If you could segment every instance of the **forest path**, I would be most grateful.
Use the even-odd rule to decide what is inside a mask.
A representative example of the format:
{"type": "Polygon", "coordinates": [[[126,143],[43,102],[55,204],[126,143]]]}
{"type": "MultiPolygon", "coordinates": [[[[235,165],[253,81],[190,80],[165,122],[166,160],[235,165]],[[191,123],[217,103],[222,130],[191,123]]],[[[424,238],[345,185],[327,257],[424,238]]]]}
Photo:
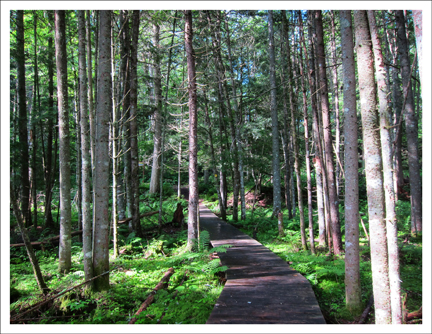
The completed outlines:
{"type": "Polygon", "coordinates": [[[209,231],[210,241],[213,247],[221,245],[231,245],[227,252],[218,254],[222,264],[228,266],[226,283],[206,324],[326,324],[311,286],[307,279],[296,271],[290,268],[286,262],[261,244],[236,228],[220,219],[215,215],[204,205],[200,203],[200,229],[209,231]]]}

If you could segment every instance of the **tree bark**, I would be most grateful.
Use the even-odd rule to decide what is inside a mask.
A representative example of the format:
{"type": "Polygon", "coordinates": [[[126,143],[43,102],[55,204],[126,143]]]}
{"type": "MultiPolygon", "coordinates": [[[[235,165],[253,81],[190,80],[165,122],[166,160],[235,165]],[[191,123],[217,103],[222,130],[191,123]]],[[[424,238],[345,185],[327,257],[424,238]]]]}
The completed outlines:
{"type": "MultiPolygon", "coordinates": [[[[54,176],[53,161],[52,157],[53,147],[53,118],[55,117],[54,104],[54,69],[53,64],[54,54],[53,39],[50,35],[48,39],[48,95],[49,93],[48,102],[48,106],[49,114],[47,126],[48,128],[46,154],[44,164],[45,192],[45,214],[44,212],[45,227],[52,229],[54,224],[51,209],[52,201],[52,190],[55,177],[54,176]]],[[[54,23],[53,11],[48,11],[48,19],[50,23],[54,23]]]]}
{"type": "Polygon", "coordinates": [[[411,198],[411,233],[422,232],[422,183],[420,173],[420,158],[418,150],[418,121],[414,106],[414,98],[412,88],[410,84],[411,76],[410,63],[408,51],[408,44],[405,31],[405,21],[403,11],[399,10],[395,13],[398,30],[397,35],[402,76],[404,93],[406,99],[405,110],[401,111],[405,113],[405,121],[408,151],[409,178],[411,198]]]}
{"type": "Polygon", "coordinates": [[[376,131],[379,127],[376,99],[376,89],[374,78],[373,59],[371,37],[369,30],[366,11],[354,11],[354,17],[358,74],[361,108],[366,177],[369,221],[373,292],[375,303],[375,318],[376,324],[387,324],[391,322],[390,285],[388,271],[388,256],[385,220],[385,197],[383,185],[380,133],[376,131]]]}
{"type": "Polygon", "coordinates": [[[422,80],[423,74],[423,66],[422,37],[422,10],[413,10],[414,28],[415,30],[417,54],[419,66],[420,82],[423,83],[425,82],[422,80]]]}
{"type": "Polygon", "coordinates": [[[198,197],[197,154],[197,106],[196,77],[194,53],[192,42],[193,38],[192,19],[192,12],[189,10],[185,10],[185,46],[187,58],[188,79],[189,105],[189,195],[188,218],[188,237],[187,246],[189,250],[192,250],[198,238],[197,220],[198,210],[198,197]]]}
{"type": "Polygon", "coordinates": [[[273,216],[276,218],[281,210],[281,190],[280,169],[279,146],[279,138],[278,121],[277,104],[276,95],[277,97],[276,87],[275,64],[274,30],[273,23],[273,12],[269,10],[268,12],[269,38],[270,83],[270,109],[272,121],[272,159],[273,181],[273,216]]]}
{"type": "MultiPolygon", "coordinates": [[[[108,153],[110,115],[112,110],[111,87],[111,48],[110,44],[111,22],[111,11],[101,10],[100,15],[99,30],[100,28],[99,47],[98,84],[96,116],[95,161],[95,170],[97,177],[94,187],[95,197],[94,208],[95,214],[93,242],[93,261],[94,275],[96,276],[109,270],[109,166],[109,151],[108,153]]],[[[109,290],[109,275],[104,275],[94,281],[94,287],[96,291],[109,290]]]]}
{"type": "Polygon", "coordinates": [[[20,200],[22,213],[23,211],[25,226],[31,226],[31,215],[29,199],[30,192],[29,171],[29,159],[27,131],[27,118],[26,95],[25,70],[24,24],[24,12],[21,10],[17,10],[17,30],[16,34],[17,44],[16,56],[17,70],[17,82],[18,100],[19,128],[20,158],[21,172],[20,170],[21,192],[20,200]]]}
{"type": "MultiPolygon", "coordinates": [[[[304,215],[303,201],[302,197],[301,178],[299,155],[298,141],[297,136],[295,125],[296,120],[294,112],[294,105],[293,88],[290,83],[288,95],[289,95],[290,114],[291,120],[290,125],[290,129],[292,142],[294,149],[294,163],[297,185],[297,199],[300,217],[300,224],[302,245],[304,250],[308,249],[307,248],[304,215]]],[[[285,45],[285,54],[287,61],[288,82],[291,82],[292,78],[290,74],[292,71],[290,50],[288,34],[288,27],[285,14],[283,16],[285,45]]],[[[273,141],[275,140],[273,134],[273,141]]]]}
{"type": "Polygon", "coordinates": [[[70,180],[71,176],[70,167],[70,140],[67,79],[67,60],[66,47],[65,24],[65,11],[55,11],[55,39],[57,74],[57,89],[59,117],[59,147],[60,181],[60,232],[59,257],[59,272],[69,272],[71,265],[71,189],[70,180]]]}
{"type": "Polygon", "coordinates": [[[91,191],[91,163],[89,127],[89,108],[87,92],[87,88],[88,82],[87,77],[85,45],[86,43],[86,35],[84,11],[79,10],[78,13],[79,55],[80,104],[81,122],[80,132],[81,140],[81,148],[82,168],[81,172],[82,178],[82,223],[83,259],[85,278],[87,280],[93,277],[92,254],[92,215],[91,200],[92,196],[91,191]]]}
{"type": "Polygon", "coordinates": [[[315,151],[315,158],[313,159],[316,175],[317,197],[318,224],[319,226],[319,243],[322,247],[326,245],[326,220],[324,204],[324,196],[326,196],[326,178],[321,164],[322,158],[322,153],[321,138],[319,130],[319,123],[317,103],[317,98],[315,80],[315,63],[313,45],[313,39],[314,32],[313,25],[314,18],[312,12],[308,13],[309,29],[308,33],[309,35],[309,48],[307,51],[305,40],[303,40],[303,46],[306,58],[309,64],[308,79],[311,92],[311,100],[312,118],[313,120],[312,127],[314,135],[314,140],[316,148],[315,151]]]}
{"type": "Polygon", "coordinates": [[[137,106],[137,98],[138,86],[137,71],[138,59],[137,61],[138,51],[138,42],[140,18],[139,15],[139,10],[134,10],[133,13],[131,55],[131,85],[130,83],[131,119],[129,125],[130,129],[131,143],[131,184],[133,197],[132,212],[133,219],[132,222],[133,228],[137,235],[142,237],[142,231],[140,223],[139,210],[139,186],[138,163],[138,123],[137,119],[138,115],[137,106]]]}
{"type": "Polygon", "coordinates": [[[388,251],[389,273],[391,297],[392,324],[402,324],[401,284],[399,262],[399,255],[397,233],[397,228],[396,207],[391,154],[392,149],[391,145],[389,112],[388,101],[388,88],[386,82],[384,60],[381,48],[381,43],[378,34],[378,30],[373,10],[367,12],[372,41],[375,63],[375,75],[377,80],[379,103],[380,127],[380,136],[382,149],[385,198],[386,226],[388,251]]]}
{"type": "MultiPolygon", "coordinates": [[[[300,47],[300,56],[299,60],[300,72],[301,87],[303,98],[303,116],[304,120],[303,124],[304,128],[305,150],[305,156],[307,179],[307,192],[308,206],[309,236],[311,252],[313,254],[315,254],[314,234],[313,229],[313,217],[312,194],[312,185],[311,172],[310,161],[309,140],[308,109],[307,101],[306,86],[304,80],[305,72],[303,69],[303,59],[302,48],[300,47]]],[[[303,29],[303,24],[300,10],[299,12],[300,40],[304,40],[303,29]]]]}
{"type": "Polygon", "coordinates": [[[360,276],[359,233],[359,201],[358,178],[358,132],[356,94],[356,83],[354,53],[352,18],[352,12],[348,10],[340,11],[340,30],[342,49],[343,81],[343,94],[344,122],[345,182],[345,278],[346,306],[354,317],[361,314],[362,308],[360,276]]]}
{"type": "Polygon", "coordinates": [[[149,193],[153,194],[160,191],[160,170],[161,166],[160,164],[162,136],[162,99],[161,82],[160,59],[159,49],[160,47],[159,43],[160,39],[160,27],[155,22],[153,25],[153,42],[155,49],[153,57],[154,59],[154,79],[155,101],[154,124],[154,135],[153,162],[151,174],[150,186],[149,193]]]}
{"type": "Polygon", "coordinates": [[[325,158],[327,177],[327,183],[328,189],[331,220],[331,226],[333,243],[333,247],[335,254],[341,254],[343,250],[341,238],[341,233],[338,208],[339,208],[339,202],[336,189],[336,184],[334,172],[333,155],[333,148],[331,132],[330,112],[328,96],[327,77],[325,66],[325,56],[323,34],[323,28],[321,11],[319,10],[315,12],[316,22],[317,50],[320,83],[320,90],[322,114],[324,138],[325,150],[325,158]]]}

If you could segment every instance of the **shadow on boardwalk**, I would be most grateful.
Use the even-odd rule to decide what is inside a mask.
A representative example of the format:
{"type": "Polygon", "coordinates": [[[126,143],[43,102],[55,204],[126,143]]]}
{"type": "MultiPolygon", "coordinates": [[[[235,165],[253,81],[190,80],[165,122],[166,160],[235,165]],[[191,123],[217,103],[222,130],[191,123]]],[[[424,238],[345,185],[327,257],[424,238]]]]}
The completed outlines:
{"type": "Polygon", "coordinates": [[[307,279],[297,272],[289,267],[287,263],[261,244],[231,225],[221,220],[206,207],[200,204],[200,229],[209,231],[211,243],[215,247],[219,245],[228,244],[232,246],[226,253],[218,254],[223,265],[228,265],[227,281],[221,294],[206,324],[325,324],[324,318],[319,307],[313,291],[307,279]]]}

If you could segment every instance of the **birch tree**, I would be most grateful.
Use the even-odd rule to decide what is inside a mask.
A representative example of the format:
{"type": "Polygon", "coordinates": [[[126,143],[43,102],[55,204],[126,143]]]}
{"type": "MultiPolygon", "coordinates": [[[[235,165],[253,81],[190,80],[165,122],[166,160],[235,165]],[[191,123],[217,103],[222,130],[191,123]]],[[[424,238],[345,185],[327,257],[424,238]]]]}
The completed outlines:
{"type": "Polygon", "coordinates": [[[386,82],[386,71],[384,63],[384,58],[381,49],[381,43],[378,35],[378,31],[374,11],[367,12],[373,47],[376,78],[378,87],[380,130],[380,136],[382,149],[383,165],[383,172],[385,196],[385,215],[388,250],[389,276],[390,281],[391,297],[392,324],[402,324],[402,319],[401,292],[398,243],[397,230],[396,207],[392,165],[391,152],[391,148],[390,119],[388,101],[388,88],[386,82]]]}
{"type": "Polygon", "coordinates": [[[371,38],[369,30],[366,11],[354,11],[354,17],[357,59],[357,69],[360,95],[365,165],[369,221],[372,275],[376,324],[391,324],[390,285],[388,271],[388,256],[385,217],[385,197],[383,185],[381,147],[379,128],[379,117],[377,111],[376,95],[377,93],[374,78],[373,58],[371,38]]]}

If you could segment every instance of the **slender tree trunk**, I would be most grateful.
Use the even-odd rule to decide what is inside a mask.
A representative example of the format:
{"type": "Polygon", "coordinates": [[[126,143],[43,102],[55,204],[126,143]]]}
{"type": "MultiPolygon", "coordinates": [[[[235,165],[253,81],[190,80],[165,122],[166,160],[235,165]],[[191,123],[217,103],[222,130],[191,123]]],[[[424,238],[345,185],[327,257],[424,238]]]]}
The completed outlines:
{"type": "Polygon", "coordinates": [[[309,19],[309,50],[307,50],[305,40],[302,41],[306,59],[309,64],[308,79],[311,92],[311,105],[313,120],[313,125],[312,127],[314,135],[315,149],[315,157],[313,159],[316,177],[317,195],[317,208],[318,214],[319,236],[319,242],[320,246],[324,246],[326,243],[326,221],[324,205],[324,201],[326,179],[321,166],[322,156],[322,151],[319,127],[318,122],[319,124],[317,105],[315,78],[315,66],[312,36],[314,35],[313,28],[313,17],[312,13],[308,13],[309,19]]]}
{"type": "Polygon", "coordinates": [[[346,306],[353,316],[361,315],[362,309],[360,276],[359,233],[359,201],[358,178],[358,132],[356,96],[356,86],[352,18],[352,13],[348,10],[340,11],[340,29],[342,49],[343,81],[343,97],[344,119],[345,129],[344,133],[345,171],[345,245],[345,280],[346,306]]]}
{"type": "Polygon", "coordinates": [[[112,123],[111,127],[112,159],[112,224],[113,246],[113,257],[117,258],[119,254],[118,233],[118,201],[119,171],[119,140],[119,116],[117,103],[116,99],[115,84],[115,51],[114,36],[115,34],[113,25],[111,25],[111,72],[112,80],[111,85],[112,93],[112,123]]]}
{"type": "Polygon", "coordinates": [[[30,192],[29,171],[29,153],[27,133],[27,118],[26,95],[25,70],[25,59],[24,36],[24,12],[21,10],[17,10],[17,30],[16,34],[17,44],[16,56],[17,68],[17,79],[18,101],[19,125],[20,160],[21,170],[21,192],[20,201],[26,227],[31,226],[31,215],[29,199],[30,192]]]}
{"type": "Polygon", "coordinates": [[[39,91],[38,65],[37,52],[37,16],[36,11],[33,12],[34,38],[34,85],[33,87],[34,91],[33,98],[32,121],[33,146],[32,159],[32,186],[33,214],[33,224],[36,229],[38,225],[37,202],[37,174],[36,170],[37,166],[37,149],[38,151],[37,143],[36,122],[37,116],[40,112],[40,108],[38,108],[37,99],[38,101],[39,91]]]}
{"type": "Polygon", "coordinates": [[[354,11],[354,15],[357,61],[362,120],[362,124],[366,174],[370,236],[372,274],[376,324],[387,324],[391,322],[390,286],[388,270],[388,256],[385,217],[385,197],[383,185],[380,133],[376,131],[379,127],[376,99],[376,88],[374,80],[374,76],[372,46],[366,11],[354,11]]]}
{"type": "MultiPolygon", "coordinates": [[[[99,44],[98,86],[96,115],[95,162],[95,171],[98,176],[94,185],[95,198],[94,207],[95,215],[93,245],[93,262],[94,276],[97,276],[109,270],[109,154],[108,150],[109,138],[109,129],[110,115],[112,111],[111,86],[111,48],[110,44],[111,24],[111,11],[104,10],[100,12],[100,35],[99,44]]],[[[94,280],[94,287],[96,291],[109,290],[109,275],[104,275],[94,280]]]]}
{"type": "MultiPolygon", "coordinates": [[[[124,173],[123,181],[125,193],[124,200],[125,198],[127,213],[127,217],[131,218],[133,214],[132,211],[132,198],[131,175],[131,154],[130,149],[131,145],[129,120],[130,122],[130,43],[129,24],[128,11],[124,10],[120,20],[122,28],[121,33],[122,53],[121,57],[122,61],[120,67],[123,74],[122,82],[123,80],[122,113],[122,117],[123,121],[121,126],[123,139],[123,151],[124,173]]],[[[132,219],[129,223],[129,232],[133,231],[132,219]]]]}
{"type": "Polygon", "coordinates": [[[154,76],[155,98],[155,105],[154,120],[155,124],[154,129],[154,138],[153,161],[150,184],[149,193],[156,193],[159,191],[160,173],[160,167],[161,169],[160,160],[161,152],[162,130],[162,98],[161,83],[160,60],[159,48],[160,32],[160,28],[158,24],[153,24],[153,43],[156,50],[154,52],[154,76]]]}
{"type": "MultiPolygon", "coordinates": [[[[205,89],[203,93],[204,97],[204,103],[205,117],[206,125],[208,126],[208,130],[210,146],[211,157],[212,163],[213,173],[217,176],[216,160],[214,147],[213,134],[211,123],[208,110],[208,102],[206,94],[206,93],[205,89]]],[[[217,178],[215,178],[215,186],[217,193],[220,211],[221,213],[222,211],[223,202],[222,199],[220,189],[219,187],[217,178]]]]}
{"type": "MultiPolygon", "coordinates": [[[[54,55],[53,38],[49,36],[48,41],[48,95],[49,93],[48,102],[48,107],[49,113],[47,125],[48,128],[46,153],[44,166],[45,190],[45,228],[53,228],[53,224],[54,224],[51,210],[52,200],[52,185],[54,177],[52,157],[53,145],[52,146],[53,138],[53,117],[55,117],[54,104],[54,72],[53,63],[54,55]]],[[[48,11],[48,19],[51,24],[54,20],[52,11],[48,11]]]]}
{"type": "MultiPolygon", "coordinates": [[[[402,161],[402,137],[398,136],[396,139],[393,156],[394,156],[393,166],[394,170],[395,194],[396,195],[395,200],[397,201],[402,189],[404,185],[404,179],[402,161]]],[[[393,125],[398,125],[400,121],[401,117],[402,100],[400,88],[401,85],[399,75],[399,69],[394,66],[392,68],[392,92],[391,105],[394,112],[393,119],[393,125]]],[[[391,50],[393,64],[397,65],[398,49],[397,42],[396,40],[397,30],[388,29],[387,32],[387,38],[389,42],[390,52],[391,50]]],[[[395,129],[393,136],[397,133],[397,126],[395,129]]]]}
{"type": "Polygon", "coordinates": [[[271,88],[270,97],[270,105],[272,121],[272,153],[273,187],[273,216],[276,218],[281,210],[281,192],[280,169],[279,146],[279,138],[278,121],[277,104],[276,95],[277,97],[276,86],[275,63],[274,31],[273,24],[273,11],[268,11],[269,39],[269,46],[270,68],[270,90],[271,88]]]}
{"type": "MultiPolygon", "coordinates": [[[[238,179],[240,196],[241,208],[241,220],[246,220],[246,214],[245,191],[244,183],[243,162],[243,152],[241,140],[242,117],[241,112],[236,95],[236,86],[234,78],[234,71],[232,58],[231,51],[231,46],[228,22],[225,19],[225,29],[227,33],[227,38],[228,56],[230,64],[230,74],[232,91],[234,111],[235,115],[236,122],[235,131],[235,140],[237,148],[238,166],[237,174],[238,179]]],[[[236,198],[234,195],[234,199],[236,198]]]]}
{"type": "Polygon", "coordinates": [[[131,55],[131,76],[130,74],[131,82],[130,86],[131,114],[131,119],[129,124],[131,140],[131,184],[133,197],[132,214],[133,218],[132,223],[134,230],[138,236],[142,236],[142,231],[140,222],[139,201],[139,186],[138,163],[138,123],[137,118],[138,114],[137,107],[137,100],[138,86],[137,71],[138,59],[137,61],[138,51],[138,42],[140,18],[139,15],[139,10],[134,10],[133,13],[131,55]]]}
{"type": "Polygon", "coordinates": [[[28,237],[27,230],[24,225],[22,214],[19,208],[19,205],[15,196],[15,193],[12,186],[12,184],[10,181],[10,197],[13,209],[14,214],[16,218],[26,249],[28,256],[34,272],[37,283],[39,288],[43,294],[48,294],[49,290],[43,278],[41,270],[31,244],[30,238],[28,237]]]}
{"type": "Polygon", "coordinates": [[[185,46],[187,58],[188,72],[189,110],[189,197],[188,220],[188,240],[187,247],[191,251],[198,237],[197,221],[198,209],[198,195],[197,160],[197,106],[196,77],[194,53],[192,42],[193,38],[192,19],[192,12],[189,10],[185,10],[185,46]]]}
{"type": "Polygon", "coordinates": [[[401,290],[400,279],[399,256],[397,233],[396,207],[391,156],[391,149],[390,126],[388,102],[388,88],[386,82],[384,60],[381,49],[380,40],[378,36],[378,31],[373,10],[367,12],[372,41],[375,61],[375,69],[378,87],[380,126],[380,135],[382,150],[385,199],[386,225],[388,252],[389,272],[391,296],[392,324],[402,324],[401,290]]]}
{"type": "MultiPolygon", "coordinates": [[[[340,157],[340,131],[339,108],[339,94],[338,75],[337,71],[338,67],[337,62],[336,42],[335,21],[335,15],[333,10],[330,11],[331,27],[332,38],[330,39],[331,53],[333,60],[332,69],[333,91],[333,99],[335,115],[335,147],[335,153],[336,157],[340,157]]],[[[336,190],[338,198],[340,198],[340,186],[341,169],[340,165],[336,162],[335,170],[336,190]]]]}
{"type": "Polygon", "coordinates": [[[55,11],[55,39],[57,74],[57,87],[59,118],[59,147],[60,177],[60,232],[59,255],[59,272],[69,272],[71,265],[71,191],[70,179],[71,175],[70,168],[70,142],[69,119],[67,77],[67,60],[66,47],[65,24],[65,11],[55,11]]]}
{"type": "Polygon", "coordinates": [[[422,232],[422,183],[420,173],[420,158],[418,150],[418,121],[414,106],[414,98],[412,88],[410,84],[411,76],[410,61],[408,51],[408,44],[405,31],[405,21],[403,11],[399,10],[396,13],[396,22],[398,29],[398,38],[399,56],[402,72],[403,87],[406,98],[405,110],[404,110],[408,152],[409,178],[410,183],[411,205],[411,233],[422,232]]]}
{"type": "Polygon", "coordinates": [[[316,11],[316,25],[317,47],[318,67],[319,71],[320,83],[321,106],[322,110],[324,136],[325,150],[325,159],[327,175],[327,182],[329,197],[329,201],[331,220],[331,226],[333,243],[333,247],[335,254],[339,254],[343,252],[341,237],[341,233],[338,208],[339,206],[339,202],[336,189],[336,184],[334,172],[333,155],[333,148],[331,132],[330,112],[328,96],[327,79],[325,64],[325,58],[323,34],[323,28],[321,11],[316,11]]]}
{"type": "MultiPolygon", "coordinates": [[[[78,10],[78,26],[79,42],[78,47],[79,59],[80,101],[81,125],[80,129],[81,143],[81,149],[82,167],[81,171],[82,179],[82,223],[83,259],[85,278],[86,281],[93,277],[92,254],[92,226],[91,187],[91,165],[90,142],[90,131],[88,118],[89,114],[89,108],[87,92],[87,88],[88,82],[87,77],[85,45],[86,41],[86,36],[84,10],[78,10]]],[[[87,286],[91,288],[91,283],[87,286]]]]}
{"type": "Polygon", "coordinates": [[[417,55],[418,59],[419,67],[420,80],[421,84],[425,82],[422,80],[423,74],[423,62],[422,41],[422,10],[414,10],[412,11],[413,15],[415,32],[416,40],[417,55]]]}
{"type": "MultiPolygon", "coordinates": [[[[297,186],[297,198],[299,210],[300,218],[300,224],[302,245],[304,250],[308,249],[307,248],[304,215],[302,192],[301,185],[299,153],[297,135],[295,127],[295,123],[293,88],[289,86],[289,100],[291,121],[290,128],[291,136],[294,149],[294,157],[295,161],[294,164],[296,176],[297,186]]],[[[285,54],[287,61],[288,82],[291,82],[291,77],[290,73],[292,72],[290,51],[288,33],[288,27],[286,17],[285,15],[282,16],[284,29],[285,49],[285,54]]],[[[273,139],[274,141],[274,134],[273,139]]]]}
{"type": "MultiPolygon", "coordinates": [[[[303,125],[304,127],[305,149],[305,157],[307,177],[307,187],[308,209],[309,230],[309,234],[311,253],[315,254],[314,234],[313,229],[313,218],[312,195],[312,186],[311,171],[310,162],[309,139],[309,131],[307,105],[307,101],[306,86],[304,81],[304,77],[305,73],[303,69],[303,58],[302,49],[300,46],[300,60],[299,58],[301,87],[303,95],[303,111],[304,121],[303,125]]],[[[299,13],[300,39],[302,40],[304,39],[303,32],[303,24],[300,10],[299,13]]]]}

